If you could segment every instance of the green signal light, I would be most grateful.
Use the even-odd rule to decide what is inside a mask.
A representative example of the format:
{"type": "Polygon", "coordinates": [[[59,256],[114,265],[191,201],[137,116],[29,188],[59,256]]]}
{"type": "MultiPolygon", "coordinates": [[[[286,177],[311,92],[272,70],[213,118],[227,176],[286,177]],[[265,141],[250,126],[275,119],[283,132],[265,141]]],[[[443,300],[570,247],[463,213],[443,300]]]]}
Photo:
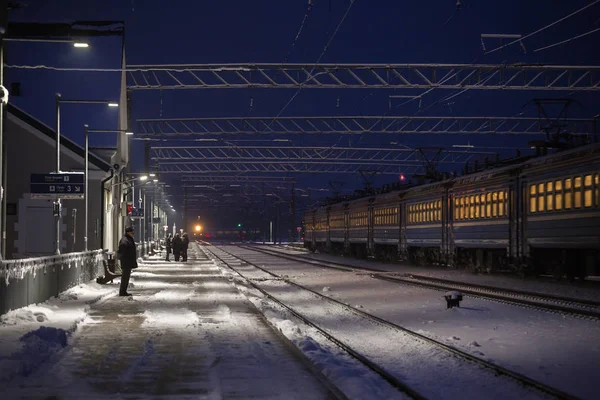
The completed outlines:
{"type": "Polygon", "coordinates": [[[242,224],[240,223],[237,224],[238,227],[242,227],[242,224]]]}

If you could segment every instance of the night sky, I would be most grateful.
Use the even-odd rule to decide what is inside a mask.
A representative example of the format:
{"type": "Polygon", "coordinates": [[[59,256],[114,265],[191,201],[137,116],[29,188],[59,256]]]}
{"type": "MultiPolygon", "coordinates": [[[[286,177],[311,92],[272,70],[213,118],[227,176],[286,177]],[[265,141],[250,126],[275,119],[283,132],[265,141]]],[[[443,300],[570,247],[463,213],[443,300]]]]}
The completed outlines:
{"type": "MultiPolygon", "coordinates": [[[[307,10],[308,1],[257,0],[184,1],[178,0],[27,0],[28,7],[11,12],[10,21],[67,22],[78,20],[124,20],[126,25],[127,64],[175,64],[288,62],[293,63],[315,63],[350,5],[350,0],[312,0],[313,8],[294,48],[292,44],[307,10]]],[[[479,39],[482,33],[527,34],[545,26],[594,1],[582,0],[538,2],[529,0],[485,1],[461,0],[462,7],[456,12],[456,0],[399,1],[395,0],[355,0],[337,34],[321,59],[321,63],[537,63],[571,65],[599,65],[600,32],[544,51],[533,52],[538,48],[600,28],[600,3],[577,15],[524,41],[526,53],[516,45],[485,56],[479,39]]],[[[599,113],[598,94],[587,93],[468,91],[447,101],[439,101],[455,92],[436,89],[425,96],[420,109],[416,101],[404,105],[396,98],[389,107],[389,95],[417,95],[421,91],[363,90],[303,90],[282,115],[293,116],[376,115],[537,116],[537,111],[530,101],[536,97],[567,97],[576,100],[569,113],[572,117],[593,117],[599,113]]],[[[249,89],[245,90],[203,90],[134,92],[132,118],[177,118],[231,116],[276,116],[296,90],[249,89]],[[253,97],[253,108],[248,107],[253,97]]],[[[51,126],[55,126],[54,93],[59,92],[66,98],[89,99],[118,99],[120,73],[80,72],[7,69],[7,83],[22,82],[22,97],[11,97],[11,102],[51,126]]],[[[75,49],[66,44],[7,43],[6,65],[47,65],[61,67],[120,68],[121,37],[92,39],[88,49],[75,49]]],[[[291,138],[297,145],[386,145],[395,140],[412,147],[471,143],[477,146],[509,147],[502,155],[512,155],[515,148],[526,148],[527,138],[482,136],[441,138],[437,136],[324,138],[315,137],[291,138]]],[[[83,123],[93,128],[116,129],[118,111],[99,105],[64,105],[61,122],[64,135],[83,144],[83,123]]],[[[347,182],[345,190],[362,187],[360,176],[346,175],[335,177],[298,177],[301,186],[328,187],[327,181],[333,179],[347,182]]],[[[139,141],[133,143],[134,170],[142,171],[143,147],[139,141]]],[[[114,146],[114,137],[109,135],[104,138],[94,137],[92,146],[114,146]]],[[[499,40],[485,39],[488,51],[502,44],[499,40]]],[[[391,182],[393,176],[378,177],[377,183],[391,182]]]]}

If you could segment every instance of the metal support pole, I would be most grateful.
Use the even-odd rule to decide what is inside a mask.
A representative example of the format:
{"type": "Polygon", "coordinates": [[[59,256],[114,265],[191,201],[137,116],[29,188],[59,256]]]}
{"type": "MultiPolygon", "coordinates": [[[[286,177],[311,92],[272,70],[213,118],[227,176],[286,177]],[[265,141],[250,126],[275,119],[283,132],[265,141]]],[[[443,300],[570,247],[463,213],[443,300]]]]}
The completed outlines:
{"type": "Polygon", "coordinates": [[[188,196],[187,185],[184,184],[184,202],[183,217],[182,226],[184,230],[187,230],[188,208],[188,196]]]}
{"type": "Polygon", "coordinates": [[[143,213],[143,217],[140,221],[140,227],[141,235],[140,237],[143,242],[147,241],[146,238],[146,223],[147,219],[146,206],[146,195],[145,190],[141,198],[141,206],[143,213]]]}
{"type": "MultiPolygon", "coordinates": [[[[143,223],[143,218],[138,218],[138,231],[140,236],[140,241],[143,242],[143,227],[142,229],[143,223]]],[[[142,191],[140,188],[137,204],[137,209],[142,211],[142,215],[144,213],[142,205],[142,191]]]]}
{"type": "Polygon", "coordinates": [[[72,247],[71,251],[74,252],[75,250],[76,238],[77,232],[76,228],[77,214],[77,210],[75,207],[72,211],[72,247]]]}
{"type": "Polygon", "coordinates": [[[295,186],[292,182],[291,189],[290,211],[290,230],[289,241],[291,242],[295,242],[295,186]]]}
{"type": "MultiPolygon", "coordinates": [[[[4,103],[0,101],[0,156],[4,159],[0,163],[0,178],[5,176],[4,169],[6,153],[4,149],[4,103]]],[[[4,80],[4,42],[2,39],[2,35],[0,35],[0,86],[3,86],[4,80]]],[[[2,246],[0,256],[0,260],[4,259],[5,253],[6,230],[4,229],[6,217],[5,209],[3,206],[1,220],[3,229],[2,230],[2,246]]],[[[6,1],[0,1],[0,14],[2,17],[0,20],[3,23],[7,21],[6,16],[8,12],[6,1]]],[[[5,179],[0,182],[0,198],[2,198],[3,204],[6,196],[4,192],[7,182],[5,179]]]]}
{"type": "Polygon", "coordinates": [[[84,227],[84,251],[88,251],[88,232],[89,210],[89,200],[88,196],[89,176],[89,135],[88,124],[84,125],[85,137],[85,164],[84,171],[85,176],[84,195],[85,200],[84,217],[85,222],[84,227]]]}
{"type": "MultiPolygon", "coordinates": [[[[56,125],[56,173],[60,173],[60,102],[61,96],[58,92],[56,95],[56,118],[57,116],[56,125]]],[[[61,199],[57,198],[55,205],[55,212],[56,234],[56,243],[55,254],[59,255],[61,254],[60,249],[61,229],[61,199]]]]}
{"type": "Polygon", "coordinates": [[[150,202],[150,219],[149,224],[150,228],[149,237],[150,241],[154,240],[154,227],[153,223],[154,213],[154,198],[153,196],[150,202]]]}
{"type": "MultiPolygon", "coordinates": [[[[7,180],[8,176],[7,171],[7,146],[3,146],[2,163],[2,180],[3,184],[2,209],[2,217],[1,221],[2,225],[2,235],[1,239],[2,243],[1,246],[0,261],[6,253],[6,244],[7,212],[7,180]]],[[[0,110],[0,114],[4,112],[4,110],[0,110]]]]}

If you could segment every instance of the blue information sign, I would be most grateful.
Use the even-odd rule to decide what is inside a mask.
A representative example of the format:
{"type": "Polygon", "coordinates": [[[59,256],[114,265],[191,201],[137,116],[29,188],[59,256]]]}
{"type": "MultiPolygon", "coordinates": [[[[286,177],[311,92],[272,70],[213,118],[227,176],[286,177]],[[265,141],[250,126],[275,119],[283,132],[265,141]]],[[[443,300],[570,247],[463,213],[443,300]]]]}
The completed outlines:
{"type": "Polygon", "coordinates": [[[31,198],[36,199],[84,199],[84,174],[76,172],[66,172],[64,173],[36,174],[31,174],[30,188],[31,198]]]}
{"type": "Polygon", "coordinates": [[[142,219],[144,216],[144,211],[143,209],[133,208],[132,209],[130,213],[128,213],[131,218],[136,219],[142,219]]]}

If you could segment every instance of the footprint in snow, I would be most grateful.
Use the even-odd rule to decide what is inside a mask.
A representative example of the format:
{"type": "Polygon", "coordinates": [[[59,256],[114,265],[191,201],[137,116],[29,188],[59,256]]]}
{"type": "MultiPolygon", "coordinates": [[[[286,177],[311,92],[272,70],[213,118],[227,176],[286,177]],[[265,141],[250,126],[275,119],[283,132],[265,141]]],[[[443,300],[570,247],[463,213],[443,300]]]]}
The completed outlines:
{"type": "Polygon", "coordinates": [[[456,336],[452,336],[451,338],[450,336],[450,339],[455,340],[460,340],[460,338],[456,336]]]}
{"type": "Polygon", "coordinates": [[[331,288],[329,287],[325,287],[321,290],[324,292],[328,292],[331,291],[331,288]]]}
{"type": "Polygon", "coordinates": [[[479,344],[475,341],[473,341],[467,344],[470,346],[477,347],[481,347],[480,344],[479,344]]]}

